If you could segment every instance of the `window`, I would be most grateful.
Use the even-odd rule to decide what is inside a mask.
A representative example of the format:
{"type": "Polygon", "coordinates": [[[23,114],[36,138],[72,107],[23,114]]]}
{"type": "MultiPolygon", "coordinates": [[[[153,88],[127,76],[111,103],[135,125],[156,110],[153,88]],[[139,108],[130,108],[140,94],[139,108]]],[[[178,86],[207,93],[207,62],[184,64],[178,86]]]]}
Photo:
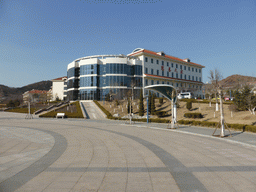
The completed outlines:
{"type": "Polygon", "coordinates": [[[145,58],[145,62],[148,62],[148,58],[146,56],[145,58]]]}
{"type": "Polygon", "coordinates": [[[173,67],[173,63],[172,62],[171,67],[173,67]]]}
{"type": "Polygon", "coordinates": [[[159,70],[157,70],[157,75],[159,75],[159,70]]]}
{"type": "Polygon", "coordinates": [[[178,64],[176,64],[176,68],[178,68],[178,64]]]}
{"type": "Polygon", "coordinates": [[[201,82],[201,77],[199,77],[199,81],[201,82]]]}
{"type": "Polygon", "coordinates": [[[199,69],[199,73],[201,73],[201,69],[199,69]]]}
{"type": "Polygon", "coordinates": [[[188,71],[190,71],[190,67],[188,67],[188,71]]]}
{"type": "Polygon", "coordinates": [[[176,73],[176,78],[178,78],[178,73],[176,73]]]}
{"type": "Polygon", "coordinates": [[[169,66],[169,62],[167,62],[167,66],[169,66]]]}
{"type": "Polygon", "coordinates": [[[174,78],[174,73],[172,71],[172,78],[174,78]]]}
{"type": "Polygon", "coordinates": [[[169,82],[166,83],[169,85],[169,82]]]}
{"type": "Polygon", "coordinates": [[[155,74],[154,73],[152,68],[151,71],[151,75],[155,74]]]}
{"type": "Polygon", "coordinates": [[[156,60],[156,63],[159,64],[159,60],[156,60]]]}
{"type": "Polygon", "coordinates": [[[194,76],[192,76],[192,80],[194,81],[194,76]]]}
{"type": "Polygon", "coordinates": [[[159,84],[159,81],[157,81],[157,84],[159,84]]]}
{"type": "Polygon", "coordinates": [[[152,81],[151,79],[151,85],[155,84],[154,83],[153,79],[152,81]]]}
{"type": "Polygon", "coordinates": [[[186,75],[184,75],[184,79],[186,80],[186,75]]]}
{"type": "Polygon", "coordinates": [[[146,78],[145,83],[147,87],[148,84],[148,80],[146,78]]]}
{"type": "Polygon", "coordinates": [[[194,72],[194,68],[192,68],[192,72],[194,72]]]}
{"type": "Polygon", "coordinates": [[[184,66],[184,70],[186,70],[186,66],[184,66]]]}
{"type": "Polygon", "coordinates": [[[162,76],[164,76],[164,71],[162,71],[162,76]]]}
{"type": "Polygon", "coordinates": [[[162,61],[162,65],[164,65],[164,61],[162,61]]]}
{"type": "Polygon", "coordinates": [[[180,65],[180,69],[182,70],[182,65],[180,65]]]}
{"type": "Polygon", "coordinates": [[[190,74],[188,77],[188,80],[190,80],[190,74]]]}
{"type": "Polygon", "coordinates": [[[176,87],[178,87],[178,83],[176,83],[176,87]]]}
{"type": "Polygon", "coordinates": [[[164,84],[164,81],[162,81],[162,84],[164,84]]]}
{"type": "Polygon", "coordinates": [[[148,74],[148,68],[145,68],[145,73],[148,74]]]}
{"type": "Polygon", "coordinates": [[[195,70],[197,73],[197,68],[195,70]]]}
{"type": "Polygon", "coordinates": [[[169,72],[167,72],[167,77],[169,77],[169,72]]]}
{"type": "Polygon", "coordinates": [[[154,63],[153,60],[154,59],[151,59],[151,63],[154,63]]]}
{"type": "Polygon", "coordinates": [[[180,74],[180,79],[182,79],[182,74],[180,74]]]}
{"type": "Polygon", "coordinates": [[[196,77],[196,81],[198,81],[198,77],[196,77]]]}

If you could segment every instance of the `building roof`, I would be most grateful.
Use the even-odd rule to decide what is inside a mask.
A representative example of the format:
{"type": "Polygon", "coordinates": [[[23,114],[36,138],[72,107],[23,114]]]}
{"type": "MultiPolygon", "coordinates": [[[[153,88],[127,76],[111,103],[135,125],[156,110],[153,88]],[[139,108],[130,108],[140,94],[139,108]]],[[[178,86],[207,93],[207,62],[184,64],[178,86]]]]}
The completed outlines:
{"type": "Polygon", "coordinates": [[[38,94],[45,94],[49,92],[45,90],[34,90],[33,88],[33,90],[25,92],[24,95],[25,93],[38,94]]]}
{"type": "Polygon", "coordinates": [[[140,48],[136,49],[131,53],[127,55],[130,56],[134,56],[141,53],[147,53],[149,54],[158,56],[167,58],[178,61],[183,62],[187,64],[195,65],[202,68],[206,67],[202,65],[196,63],[190,62],[185,61],[185,58],[184,60],[173,56],[167,55],[165,54],[161,55],[157,52],[152,51],[140,48]]]}
{"type": "Polygon", "coordinates": [[[63,76],[65,77],[61,77],[51,80],[52,81],[62,81],[64,79],[62,78],[67,78],[67,76],[63,76]]]}

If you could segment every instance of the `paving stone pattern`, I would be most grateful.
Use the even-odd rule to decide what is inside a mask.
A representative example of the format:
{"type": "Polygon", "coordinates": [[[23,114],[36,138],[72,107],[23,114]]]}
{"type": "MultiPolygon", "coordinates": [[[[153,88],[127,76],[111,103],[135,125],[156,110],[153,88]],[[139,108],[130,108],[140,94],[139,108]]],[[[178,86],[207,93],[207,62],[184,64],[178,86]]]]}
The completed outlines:
{"type": "Polygon", "coordinates": [[[121,121],[68,119],[42,119],[36,118],[29,120],[25,120],[23,114],[7,113],[0,113],[0,191],[17,191],[21,192],[36,191],[46,192],[51,191],[119,191],[197,191],[256,191],[256,146],[252,141],[256,139],[256,134],[250,134],[233,132],[234,137],[221,139],[210,136],[213,130],[194,127],[182,127],[176,130],[165,129],[167,125],[138,123],[130,125],[121,121]]]}

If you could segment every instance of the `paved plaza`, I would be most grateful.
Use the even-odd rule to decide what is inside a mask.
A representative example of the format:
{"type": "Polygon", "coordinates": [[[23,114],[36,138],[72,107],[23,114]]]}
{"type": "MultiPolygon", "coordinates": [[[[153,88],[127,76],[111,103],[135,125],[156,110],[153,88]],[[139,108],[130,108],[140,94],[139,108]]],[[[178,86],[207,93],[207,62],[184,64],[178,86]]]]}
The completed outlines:
{"type": "Polygon", "coordinates": [[[53,119],[43,118],[25,119],[25,114],[10,113],[0,112],[0,191],[32,192],[101,191],[109,191],[120,192],[124,191],[135,192],[191,191],[195,192],[204,191],[243,191],[247,192],[256,191],[256,134],[250,133],[232,132],[233,137],[219,138],[211,136],[213,129],[208,128],[188,127],[182,126],[178,129],[172,130],[167,128],[166,124],[149,124],[143,123],[127,124],[123,121],[74,119],[53,119]]]}

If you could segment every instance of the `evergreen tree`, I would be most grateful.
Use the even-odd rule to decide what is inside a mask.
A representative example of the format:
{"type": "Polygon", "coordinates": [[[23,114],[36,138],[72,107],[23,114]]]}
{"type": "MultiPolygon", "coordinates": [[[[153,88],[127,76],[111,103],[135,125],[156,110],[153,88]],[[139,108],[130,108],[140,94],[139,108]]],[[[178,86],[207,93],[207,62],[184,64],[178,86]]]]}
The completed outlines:
{"type": "Polygon", "coordinates": [[[133,109],[130,99],[128,99],[128,102],[127,106],[128,104],[127,109],[127,113],[130,114],[130,106],[131,108],[131,113],[133,113],[133,109]]]}
{"type": "Polygon", "coordinates": [[[139,116],[143,116],[144,114],[144,108],[143,97],[143,93],[141,88],[139,103],[139,116]]]}
{"type": "Polygon", "coordinates": [[[150,115],[151,113],[151,106],[152,96],[151,91],[149,91],[148,102],[148,111],[150,115]]]}
{"type": "Polygon", "coordinates": [[[163,103],[163,97],[159,97],[159,104],[162,105],[163,103]]]}
{"type": "Polygon", "coordinates": [[[242,110],[243,102],[242,94],[237,90],[239,89],[235,90],[234,95],[234,103],[238,110],[242,110]]]}
{"type": "Polygon", "coordinates": [[[153,94],[151,101],[151,114],[153,114],[154,116],[155,112],[155,94],[153,94]]]}
{"type": "Polygon", "coordinates": [[[192,101],[190,100],[188,100],[186,106],[187,109],[190,110],[192,109],[192,101]]]}

